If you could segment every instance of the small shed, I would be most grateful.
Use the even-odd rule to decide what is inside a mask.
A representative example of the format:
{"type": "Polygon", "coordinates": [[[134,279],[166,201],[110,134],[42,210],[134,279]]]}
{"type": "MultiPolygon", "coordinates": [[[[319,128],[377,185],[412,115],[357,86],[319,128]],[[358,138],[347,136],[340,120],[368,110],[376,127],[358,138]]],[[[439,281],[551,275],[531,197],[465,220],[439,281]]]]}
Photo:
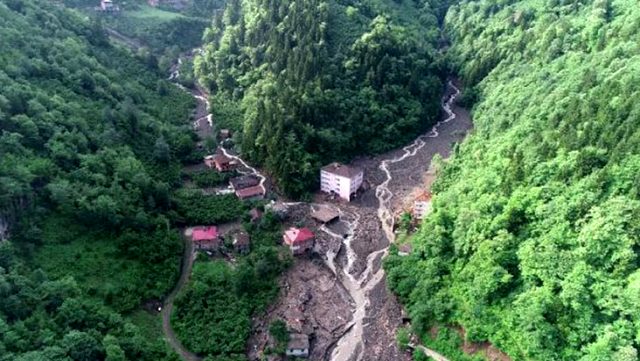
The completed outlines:
{"type": "Polygon", "coordinates": [[[339,218],[339,213],[329,207],[322,207],[317,210],[312,212],[311,217],[321,223],[330,223],[339,218]]]}
{"type": "Polygon", "coordinates": [[[259,222],[262,217],[263,213],[257,208],[252,208],[249,212],[250,219],[251,223],[255,223],[259,222]]]}
{"type": "Polygon", "coordinates": [[[221,129],[219,133],[219,136],[221,140],[223,140],[227,139],[231,137],[231,131],[228,129],[221,129]]]}
{"type": "Polygon", "coordinates": [[[289,334],[290,335],[286,350],[286,354],[287,356],[308,358],[309,354],[309,339],[308,335],[296,333],[289,334]]]}
{"type": "Polygon", "coordinates": [[[245,254],[249,252],[250,244],[250,236],[245,232],[237,232],[233,237],[233,244],[234,250],[238,253],[245,254]]]}

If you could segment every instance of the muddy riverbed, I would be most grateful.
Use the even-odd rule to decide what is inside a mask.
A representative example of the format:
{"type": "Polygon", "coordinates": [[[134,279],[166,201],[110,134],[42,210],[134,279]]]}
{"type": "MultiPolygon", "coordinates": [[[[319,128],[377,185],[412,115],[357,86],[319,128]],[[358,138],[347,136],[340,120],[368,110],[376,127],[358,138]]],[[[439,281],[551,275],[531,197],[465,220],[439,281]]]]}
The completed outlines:
{"type": "Polygon", "coordinates": [[[305,224],[315,230],[318,238],[314,255],[309,259],[302,259],[282,278],[283,290],[277,304],[254,322],[254,334],[248,346],[249,354],[254,361],[267,341],[266,330],[270,322],[278,318],[296,323],[290,319],[301,315],[300,310],[291,307],[305,299],[301,317],[307,322],[301,330],[311,336],[311,360],[351,361],[374,360],[386,361],[411,360],[410,354],[399,351],[395,339],[396,330],[402,325],[402,309],[395,296],[388,291],[381,265],[390,243],[394,238],[393,231],[394,216],[418,189],[428,190],[435,176],[430,166],[432,157],[438,153],[444,158],[448,157],[454,143],[461,141],[472,126],[469,113],[454,102],[459,93],[456,84],[451,81],[443,97],[443,117],[434,128],[405,147],[374,158],[362,158],[351,163],[364,169],[367,189],[350,203],[328,202],[325,197],[318,195],[315,204],[299,204],[293,213],[297,216],[290,224],[305,224]],[[341,222],[327,227],[315,224],[307,217],[312,207],[319,207],[320,203],[333,207],[341,213],[341,222]]]}

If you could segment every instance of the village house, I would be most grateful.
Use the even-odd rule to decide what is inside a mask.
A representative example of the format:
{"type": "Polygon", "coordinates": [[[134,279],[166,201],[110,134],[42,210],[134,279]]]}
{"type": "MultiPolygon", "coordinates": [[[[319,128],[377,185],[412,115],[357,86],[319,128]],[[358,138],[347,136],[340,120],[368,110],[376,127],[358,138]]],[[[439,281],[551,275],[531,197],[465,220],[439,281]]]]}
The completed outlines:
{"type": "Polygon", "coordinates": [[[237,190],[236,189],[235,193],[237,197],[242,200],[256,200],[263,199],[265,194],[265,189],[260,185],[256,185],[258,186],[254,186],[237,190]]]}
{"type": "Polygon", "coordinates": [[[287,345],[286,352],[286,356],[307,358],[309,355],[309,339],[308,335],[302,334],[294,333],[290,334],[289,341],[287,345]]]}
{"type": "Polygon", "coordinates": [[[250,236],[245,232],[239,232],[233,235],[233,245],[235,252],[242,254],[245,254],[249,252],[250,244],[250,236]]]}
{"type": "Polygon", "coordinates": [[[204,157],[204,164],[209,168],[215,168],[214,155],[208,155],[204,157]]]}
{"type": "Polygon", "coordinates": [[[328,207],[320,207],[319,209],[314,211],[311,213],[311,217],[318,221],[319,222],[325,224],[330,223],[339,218],[339,213],[336,211],[328,207]]]}
{"type": "Polygon", "coordinates": [[[305,227],[300,229],[292,227],[285,231],[283,237],[284,243],[289,247],[294,255],[298,255],[302,254],[306,252],[312,248],[314,244],[314,240],[315,236],[312,231],[305,227]]]}
{"type": "Polygon", "coordinates": [[[363,170],[359,168],[343,165],[339,163],[333,163],[322,168],[320,173],[321,191],[328,193],[332,193],[336,194],[341,198],[345,200],[350,201],[352,195],[355,194],[362,184],[363,180],[363,170]]]}
{"type": "Polygon", "coordinates": [[[256,186],[260,184],[260,180],[257,176],[253,175],[247,175],[243,176],[237,177],[230,179],[230,184],[236,192],[237,191],[246,188],[252,187],[256,186]]]}
{"type": "Polygon", "coordinates": [[[221,240],[219,237],[218,228],[215,226],[199,226],[192,229],[192,236],[191,236],[195,249],[200,250],[210,250],[214,251],[219,249],[221,245],[221,240]]]}
{"type": "Polygon", "coordinates": [[[214,156],[213,161],[216,168],[219,172],[224,172],[232,170],[234,165],[233,160],[223,154],[219,153],[214,156]]]}
{"type": "Polygon", "coordinates": [[[431,209],[431,193],[426,191],[418,195],[414,200],[413,208],[412,210],[412,214],[414,218],[419,220],[423,219],[426,215],[431,209]]]}

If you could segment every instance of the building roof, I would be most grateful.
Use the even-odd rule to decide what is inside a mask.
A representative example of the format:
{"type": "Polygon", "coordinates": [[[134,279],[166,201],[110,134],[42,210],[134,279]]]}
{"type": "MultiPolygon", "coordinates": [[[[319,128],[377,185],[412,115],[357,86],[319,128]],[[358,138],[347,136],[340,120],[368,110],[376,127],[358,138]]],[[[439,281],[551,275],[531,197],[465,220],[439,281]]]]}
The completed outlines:
{"type": "Polygon", "coordinates": [[[361,168],[344,165],[337,162],[335,162],[321,168],[324,171],[340,176],[348,178],[353,178],[364,171],[361,168]]]}
{"type": "Polygon", "coordinates": [[[234,189],[236,190],[257,186],[260,182],[260,181],[258,177],[254,175],[244,175],[246,176],[237,177],[230,179],[230,182],[234,189]]]}
{"type": "Polygon", "coordinates": [[[311,217],[323,223],[327,223],[332,221],[339,217],[339,213],[328,207],[322,207],[319,209],[311,213],[311,217]]]}
{"type": "Polygon", "coordinates": [[[236,194],[240,199],[248,198],[260,195],[264,195],[264,189],[259,185],[251,187],[236,190],[236,194]]]}
{"type": "Polygon", "coordinates": [[[309,348],[309,339],[308,335],[296,333],[292,333],[291,335],[290,333],[289,341],[287,347],[289,349],[293,349],[308,350],[309,348]]]}
{"type": "Polygon", "coordinates": [[[223,154],[216,154],[213,158],[214,162],[219,163],[230,163],[232,159],[228,157],[223,154]]]}
{"type": "Polygon", "coordinates": [[[315,237],[312,231],[305,227],[300,229],[293,227],[284,232],[288,240],[294,244],[306,241],[315,237]]]}
{"type": "Polygon", "coordinates": [[[250,239],[249,235],[245,232],[239,232],[234,235],[233,245],[236,246],[245,246],[250,244],[250,239]]]}
{"type": "Polygon", "coordinates": [[[193,227],[192,238],[194,242],[203,242],[210,241],[214,240],[218,238],[218,230],[216,226],[202,226],[198,227],[193,227]]]}

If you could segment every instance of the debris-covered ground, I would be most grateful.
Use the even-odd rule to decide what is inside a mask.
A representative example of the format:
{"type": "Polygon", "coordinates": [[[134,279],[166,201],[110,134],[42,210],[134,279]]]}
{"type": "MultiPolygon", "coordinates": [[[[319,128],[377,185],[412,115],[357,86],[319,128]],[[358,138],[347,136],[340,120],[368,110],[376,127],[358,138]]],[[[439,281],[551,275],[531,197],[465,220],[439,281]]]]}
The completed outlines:
{"type": "MultiPolygon", "coordinates": [[[[358,159],[351,164],[365,169],[364,190],[350,203],[339,202],[318,194],[312,204],[295,203],[289,205],[287,225],[307,226],[316,233],[317,239],[314,254],[309,258],[298,259],[282,280],[282,293],[277,303],[264,315],[255,320],[253,336],[249,344],[250,359],[257,360],[258,351],[267,346],[269,322],[282,318],[295,330],[311,335],[311,360],[351,361],[356,360],[377,360],[384,361],[411,360],[410,355],[399,350],[395,340],[395,333],[402,324],[402,309],[395,297],[387,289],[381,264],[390,242],[388,232],[393,226],[393,217],[412,202],[412,195],[419,189],[428,190],[435,176],[430,164],[434,154],[440,154],[444,159],[448,156],[453,144],[460,141],[472,126],[468,111],[453,104],[451,108],[456,115],[455,119],[438,125],[436,129],[408,146],[378,157],[358,159]],[[324,226],[312,220],[308,215],[319,207],[333,207],[340,212],[340,221],[324,226]],[[380,167],[385,160],[388,175],[380,167]],[[391,226],[385,228],[383,222],[391,226]]],[[[454,90],[451,86],[445,97],[450,97],[454,90]]]]}

